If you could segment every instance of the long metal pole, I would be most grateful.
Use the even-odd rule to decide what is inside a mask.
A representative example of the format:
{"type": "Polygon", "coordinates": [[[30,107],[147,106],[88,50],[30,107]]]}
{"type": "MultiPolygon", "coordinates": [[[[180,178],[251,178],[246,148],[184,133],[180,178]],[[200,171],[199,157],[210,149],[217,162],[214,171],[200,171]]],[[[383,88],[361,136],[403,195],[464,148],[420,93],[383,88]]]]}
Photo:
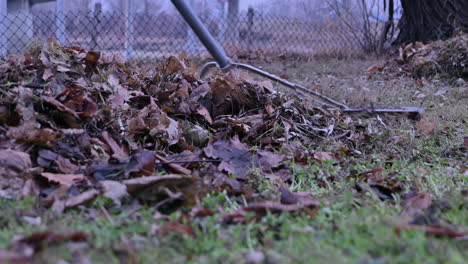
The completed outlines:
{"type": "Polygon", "coordinates": [[[8,50],[7,43],[8,45],[7,32],[7,26],[6,24],[8,21],[7,13],[8,15],[7,6],[7,0],[0,0],[0,56],[4,56],[7,55],[8,50]]]}
{"type": "Polygon", "coordinates": [[[224,50],[217,42],[210,33],[200,20],[194,13],[192,9],[187,5],[186,1],[182,0],[171,0],[171,1],[179,12],[183,17],[209,52],[213,57],[218,64],[221,69],[226,69],[230,67],[231,61],[227,55],[224,50]]]}

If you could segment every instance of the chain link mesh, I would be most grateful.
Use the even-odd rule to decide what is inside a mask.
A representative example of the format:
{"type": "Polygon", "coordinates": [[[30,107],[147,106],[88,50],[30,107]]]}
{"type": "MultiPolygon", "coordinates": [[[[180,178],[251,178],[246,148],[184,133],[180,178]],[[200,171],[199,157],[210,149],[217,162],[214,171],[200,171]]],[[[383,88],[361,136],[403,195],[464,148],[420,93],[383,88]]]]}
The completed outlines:
{"type": "MultiPolygon", "coordinates": [[[[17,13],[0,16],[0,55],[21,53],[28,44],[36,40],[44,40],[56,37],[63,45],[80,47],[87,50],[97,50],[112,54],[122,55],[128,59],[144,60],[162,58],[186,51],[192,56],[200,56],[207,55],[206,51],[190,30],[185,22],[178,14],[169,14],[163,13],[156,15],[136,14],[131,18],[120,12],[94,14],[96,13],[70,12],[62,14],[41,11],[28,13],[17,13]]],[[[358,39],[363,35],[359,32],[350,32],[349,28],[338,21],[318,22],[295,18],[270,15],[250,15],[244,12],[234,21],[222,20],[207,16],[202,16],[202,20],[214,36],[222,45],[230,56],[246,56],[250,54],[281,55],[295,54],[300,55],[324,55],[362,52],[362,44],[358,39]]]]}

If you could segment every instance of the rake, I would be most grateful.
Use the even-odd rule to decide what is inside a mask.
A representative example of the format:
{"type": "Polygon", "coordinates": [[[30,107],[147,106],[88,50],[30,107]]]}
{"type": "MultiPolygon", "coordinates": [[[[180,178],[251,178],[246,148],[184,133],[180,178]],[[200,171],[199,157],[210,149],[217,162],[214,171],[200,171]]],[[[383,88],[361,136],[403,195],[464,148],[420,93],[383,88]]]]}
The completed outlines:
{"type": "Polygon", "coordinates": [[[390,108],[358,107],[352,107],[337,101],[313,90],[307,88],[299,84],[293,83],[280,77],[257,68],[251,65],[232,61],[227,55],[225,51],[215,39],[196,15],[186,1],[182,0],[171,0],[178,11],[214,59],[214,60],[203,65],[200,71],[201,77],[210,69],[216,67],[224,71],[228,71],[235,68],[242,69],[254,73],[271,80],[296,91],[310,95],[316,100],[327,106],[338,108],[344,113],[359,113],[378,114],[382,113],[399,114],[406,114],[409,119],[419,120],[424,112],[424,108],[411,106],[390,108]]]}

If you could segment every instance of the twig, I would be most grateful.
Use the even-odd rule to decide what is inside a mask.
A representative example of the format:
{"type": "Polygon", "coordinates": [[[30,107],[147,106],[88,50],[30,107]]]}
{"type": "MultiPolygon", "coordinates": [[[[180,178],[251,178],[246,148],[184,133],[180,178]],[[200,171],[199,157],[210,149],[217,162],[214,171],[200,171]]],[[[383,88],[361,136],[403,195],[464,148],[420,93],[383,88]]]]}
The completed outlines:
{"type": "Polygon", "coordinates": [[[112,218],[108,212],[104,207],[105,206],[100,205],[102,206],[99,207],[102,212],[106,218],[110,223],[113,226],[115,226],[115,223],[112,218]]]}
{"type": "Polygon", "coordinates": [[[42,89],[46,86],[41,84],[35,83],[31,83],[23,85],[28,88],[38,89],[42,89]]]}
{"type": "Polygon", "coordinates": [[[163,164],[180,163],[200,163],[204,162],[213,163],[222,162],[222,160],[195,160],[191,161],[173,161],[161,162],[157,162],[157,164],[163,164]]]}

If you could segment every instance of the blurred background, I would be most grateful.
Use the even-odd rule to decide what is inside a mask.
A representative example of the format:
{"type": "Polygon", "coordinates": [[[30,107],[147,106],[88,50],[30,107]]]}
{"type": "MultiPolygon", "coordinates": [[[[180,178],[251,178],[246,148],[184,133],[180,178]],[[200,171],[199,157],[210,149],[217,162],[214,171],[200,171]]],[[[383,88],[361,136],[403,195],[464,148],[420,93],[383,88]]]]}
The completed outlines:
{"type": "MultiPolygon", "coordinates": [[[[393,24],[391,33],[386,35],[385,39],[381,38],[383,29],[388,20],[384,2],[379,0],[192,0],[187,0],[218,41],[224,46],[230,56],[247,57],[260,54],[280,56],[295,55],[305,56],[316,55],[330,55],[335,56],[368,53],[383,53],[390,45],[398,29],[393,24]]],[[[172,5],[169,0],[0,0],[0,55],[21,53],[28,44],[37,40],[57,39],[61,44],[68,46],[78,46],[87,50],[97,50],[112,54],[119,54],[126,59],[145,60],[165,57],[186,51],[191,56],[203,56],[207,55],[205,50],[172,5]]],[[[390,23],[396,24],[401,15],[400,1],[395,1],[395,13],[390,23]]]]}

